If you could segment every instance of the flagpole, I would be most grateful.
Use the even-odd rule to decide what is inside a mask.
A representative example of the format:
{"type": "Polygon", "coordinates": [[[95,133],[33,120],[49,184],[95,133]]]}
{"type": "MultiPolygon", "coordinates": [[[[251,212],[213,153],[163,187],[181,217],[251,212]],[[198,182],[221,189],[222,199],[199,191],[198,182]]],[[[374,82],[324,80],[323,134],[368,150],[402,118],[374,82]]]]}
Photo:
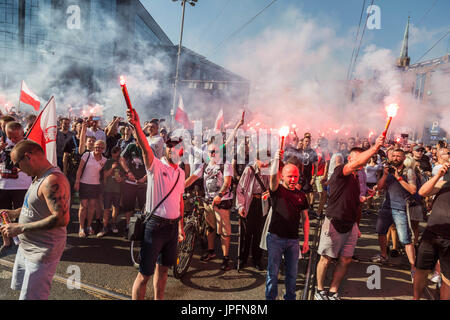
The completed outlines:
{"type": "Polygon", "coordinates": [[[54,97],[53,95],[48,101],[44,108],[42,109],[38,115],[30,128],[26,134],[25,138],[23,139],[27,139],[29,135],[34,127],[38,120],[40,121],[40,117],[39,117],[43,112],[46,108],[50,102],[54,97]]]}
{"type": "Polygon", "coordinates": [[[19,100],[17,108],[17,114],[19,113],[20,101],[22,91],[23,87],[23,81],[22,79],[20,92],[19,96],[19,100]]]}

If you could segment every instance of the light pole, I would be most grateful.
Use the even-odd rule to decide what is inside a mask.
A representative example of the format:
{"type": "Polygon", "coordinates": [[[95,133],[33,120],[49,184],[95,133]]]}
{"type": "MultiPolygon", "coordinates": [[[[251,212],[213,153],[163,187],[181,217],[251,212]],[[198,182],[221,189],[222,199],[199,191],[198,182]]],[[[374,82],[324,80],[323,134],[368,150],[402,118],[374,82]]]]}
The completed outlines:
{"type": "MultiPolygon", "coordinates": [[[[174,126],[174,122],[176,103],[177,93],[177,89],[179,78],[179,68],[181,52],[182,44],[183,32],[184,24],[185,6],[187,1],[191,6],[195,6],[195,3],[199,0],[180,0],[181,1],[182,9],[182,17],[180,33],[180,39],[178,49],[177,58],[176,71],[174,85],[173,103],[171,112],[172,120],[172,129],[174,126]]],[[[171,0],[175,2],[179,0],[173,0],[171,0]]]]}

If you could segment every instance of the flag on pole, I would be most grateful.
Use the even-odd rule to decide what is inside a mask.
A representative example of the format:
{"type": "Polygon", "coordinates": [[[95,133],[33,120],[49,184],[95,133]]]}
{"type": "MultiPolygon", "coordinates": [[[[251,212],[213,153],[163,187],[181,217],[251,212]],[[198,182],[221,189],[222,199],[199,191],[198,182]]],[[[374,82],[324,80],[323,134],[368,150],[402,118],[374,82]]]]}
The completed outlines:
{"type": "Polygon", "coordinates": [[[223,109],[221,109],[216,119],[215,124],[214,130],[217,131],[221,131],[221,128],[224,120],[223,113],[223,109]]]}
{"type": "Polygon", "coordinates": [[[22,80],[21,90],[20,97],[20,102],[33,106],[36,111],[39,111],[40,105],[41,104],[38,96],[33,93],[27,86],[25,82],[22,80]]]}
{"type": "Polygon", "coordinates": [[[179,98],[179,102],[175,115],[175,121],[176,121],[181,124],[182,124],[185,129],[191,129],[191,123],[185,110],[184,111],[184,106],[183,101],[181,96],[181,94],[179,98]]]}
{"type": "Polygon", "coordinates": [[[33,124],[26,137],[28,139],[40,144],[44,151],[46,155],[47,159],[52,165],[56,166],[57,164],[56,146],[57,132],[57,125],[56,106],[54,97],[52,97],[47,103],[43,110],[42,110],[33,124]]]}

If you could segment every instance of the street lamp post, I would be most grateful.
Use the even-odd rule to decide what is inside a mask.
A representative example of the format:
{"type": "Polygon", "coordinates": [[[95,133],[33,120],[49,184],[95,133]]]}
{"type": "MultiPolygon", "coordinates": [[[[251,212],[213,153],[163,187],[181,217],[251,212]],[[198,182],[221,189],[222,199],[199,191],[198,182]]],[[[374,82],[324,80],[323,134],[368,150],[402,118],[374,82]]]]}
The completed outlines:
{"type": "MultiPolygon", "coordinates": [[[[174,127],[174,122],[176,103],[177,93],[177,89],[179,78],[179,68],[181,53],[182,44],[183,32],[184,25],[185,7],[187,1],[190,5],[195,6],[195,3],[199,0],[181,0],[182,10],[182,17],[180,33],[180,39],[178,49],[177,58],[176,71],[174,85],[173,103],[171,112],[172,120],[172,127],[174,127]]],[[[171,0],[174,1],[174,2],[179,0],[171,0]]]]}

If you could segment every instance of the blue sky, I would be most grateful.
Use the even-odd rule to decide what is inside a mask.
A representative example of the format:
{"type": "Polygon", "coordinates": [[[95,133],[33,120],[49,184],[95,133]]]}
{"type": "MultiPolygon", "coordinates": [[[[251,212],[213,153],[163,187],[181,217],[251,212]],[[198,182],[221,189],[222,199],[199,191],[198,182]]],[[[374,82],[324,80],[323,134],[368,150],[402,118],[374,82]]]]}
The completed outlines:
{"type": "MultiPolygon", "coordinates": [[[[259,36],[265,31],[278,28],[283,23],[287,13],[292,10],[299,12],[308,20],[312,20],[322,27],[331,28],[337,38],[354,40],[364,0],[308,0],[278,0],[241,31],[226,42],[222,43],[227,37],[242,26],[273,0],[198,0],[196,7],[186,5],[183,45],[203,55],[210,60],[226,67],[228,62],[240,58],[233,55],[233,46],[259,36]]],[[[361,50],[370,45],[391,50],[396,56],[400,53],[401,42],[408,16],[410,14],[413,27],[410,31],[411,38],[409,52],[411,63],[415,63],[432,45],[450,29],[450,0],[374,0],[374,5],[379,6],[381,15],[381,29],[366,30],[361,50]]],[[[143,4],[173,42],[178,45],[182,12],[180,3],[169,0],[142,0],[143,4]]],[[[443,56],[448,51],[450,35],[443,40],[429,53],[422,60],[443,56]]],[[[341,52],[341,59],[349,61],[353,47],[349,46],[348,51],[341,52]]],[[[365,10],[371,4],[372,0],[365,0],[365,10]]],[[[366,18],[365,12],[362,20],[366,18]]]]}

